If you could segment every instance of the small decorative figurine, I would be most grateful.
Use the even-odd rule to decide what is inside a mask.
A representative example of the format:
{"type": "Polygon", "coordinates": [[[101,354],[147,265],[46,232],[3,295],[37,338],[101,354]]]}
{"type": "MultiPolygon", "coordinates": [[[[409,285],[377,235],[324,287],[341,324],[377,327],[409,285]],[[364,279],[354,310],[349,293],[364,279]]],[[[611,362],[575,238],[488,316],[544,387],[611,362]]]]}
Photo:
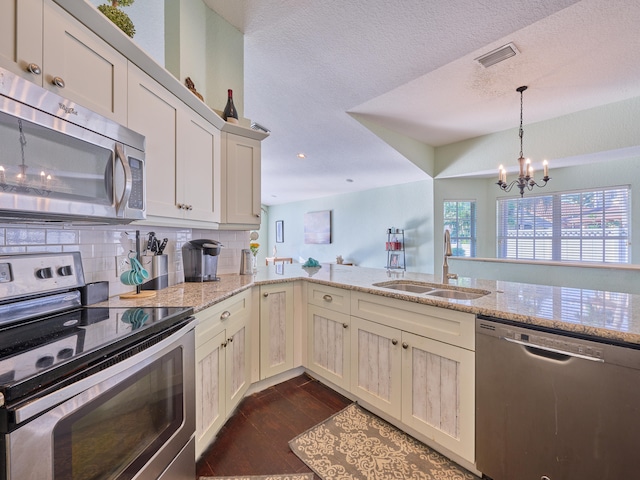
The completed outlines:
{"type": "Polygon", "coordinates": [[[189,78],[191,77],[187,77],[185,80],[185,84],[188,89],[202,101],[204,101],[204,99],[202,95],[196,90],[194,82],[189,78]]]}

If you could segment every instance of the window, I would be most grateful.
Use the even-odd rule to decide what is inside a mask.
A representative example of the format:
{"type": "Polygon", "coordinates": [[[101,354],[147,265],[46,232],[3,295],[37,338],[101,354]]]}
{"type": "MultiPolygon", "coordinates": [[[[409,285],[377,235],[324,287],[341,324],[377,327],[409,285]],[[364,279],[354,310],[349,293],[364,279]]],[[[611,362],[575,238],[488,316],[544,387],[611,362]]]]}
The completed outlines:
{"type": "Polygon", "coordinates": [[[585,262],[630,263],[630,186],[620,187],[590,191],[575,192],[511,199],[501,199],[497,200],[498,249],[497,254],[499,258],[585,262]]]}
{"type": "Polygon", "coordinates": [[[476,205],[475,201],[444,201],[444,226],[450,230],[452,250],[453,256],[468,257],[476,257],[476,205]]]}

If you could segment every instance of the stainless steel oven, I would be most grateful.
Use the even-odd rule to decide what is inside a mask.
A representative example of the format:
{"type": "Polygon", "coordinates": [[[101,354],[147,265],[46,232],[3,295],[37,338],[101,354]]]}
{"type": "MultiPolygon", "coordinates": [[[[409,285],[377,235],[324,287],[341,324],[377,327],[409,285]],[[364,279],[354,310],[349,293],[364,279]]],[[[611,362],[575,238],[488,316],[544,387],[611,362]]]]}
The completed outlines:
{"type": "MultiPolygon", "coordinates": [[[[108,308],[80,306],[70,299],[70,308],[60,308],[60,295],[74,298],[74,288],[64,293],[56,291],[35,298],[41,305],[49,297],[56,297],[53,303],[58,311],[21,320],[0,327],[0,443],[2,450],[0,478],[12,480],[160,479],[167,480],[193,480],[195,476],[195,345],[192,309],[179,307],[132,308],[108,308]]],[[[44,254],[0,257],[0,294],[27,286],[29,282],[20,279],[24,269],[45,289],[64,272],[63,281],[72,276],[83,276],[77,253],[69,254],[44,254]],[[51,265],[52,278],[40,279],[32,266],[51,265]]],[[[12,299],[11,305],[35,301],[33,295],[25,299],[12,299]]]]}
{"type": "Polygon", "coordinates": [[[71,101],[46,90],[0,67],[0,143],[2,147],[0,154],[0,219],[6,221],[70,221],[78,223],[124,223],[145,219],[145,176],[144,137],[71,101]]]}

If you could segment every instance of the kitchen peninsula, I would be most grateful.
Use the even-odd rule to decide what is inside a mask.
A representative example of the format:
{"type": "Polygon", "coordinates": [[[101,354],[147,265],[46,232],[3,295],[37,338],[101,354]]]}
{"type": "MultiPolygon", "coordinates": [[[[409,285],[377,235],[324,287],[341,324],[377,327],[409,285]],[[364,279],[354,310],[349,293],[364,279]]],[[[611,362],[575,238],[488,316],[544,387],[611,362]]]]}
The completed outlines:
{"type": "Polygon", "coordinates": [[[159,291],[153,299],[123,300],[113,296],[108,302],[108,306],[131,307],[154,306],[193,306],[199,322],[196,331],[197,456],[205,450],[243,396],[305,371],[464,466],[476,471],[476,316],[494,317],[529,327],[535,326],[605,342],[640,345],[640,315],[637,297],[630,294],[477,279],[461,277],[443,286],[438,276],[406,272],[398,275],[386,270],[330,264],[308,269],[296,264],[260,267],[255,275],[222,275],[219,282],[183,283],[159,291]],[[481,295],[471,299],[450,299],[411,291],[431,288],[481,295]]]}

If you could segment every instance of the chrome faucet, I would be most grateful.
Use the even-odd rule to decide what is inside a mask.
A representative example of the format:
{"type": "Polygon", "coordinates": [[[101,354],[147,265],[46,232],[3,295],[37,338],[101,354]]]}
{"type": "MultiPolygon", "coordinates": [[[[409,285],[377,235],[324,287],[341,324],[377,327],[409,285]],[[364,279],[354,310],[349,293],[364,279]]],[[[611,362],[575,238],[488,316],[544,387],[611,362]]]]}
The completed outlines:
{"type": "Polygon", "coordinates": [[[457,279],[457,274],[449,274],[449,267],[447,257],[452,256],[450,233],[449,229],[445,229],[444,238],[444,247],[443,268],[442,283],[447,284],[450,279],[457,279]]]}

